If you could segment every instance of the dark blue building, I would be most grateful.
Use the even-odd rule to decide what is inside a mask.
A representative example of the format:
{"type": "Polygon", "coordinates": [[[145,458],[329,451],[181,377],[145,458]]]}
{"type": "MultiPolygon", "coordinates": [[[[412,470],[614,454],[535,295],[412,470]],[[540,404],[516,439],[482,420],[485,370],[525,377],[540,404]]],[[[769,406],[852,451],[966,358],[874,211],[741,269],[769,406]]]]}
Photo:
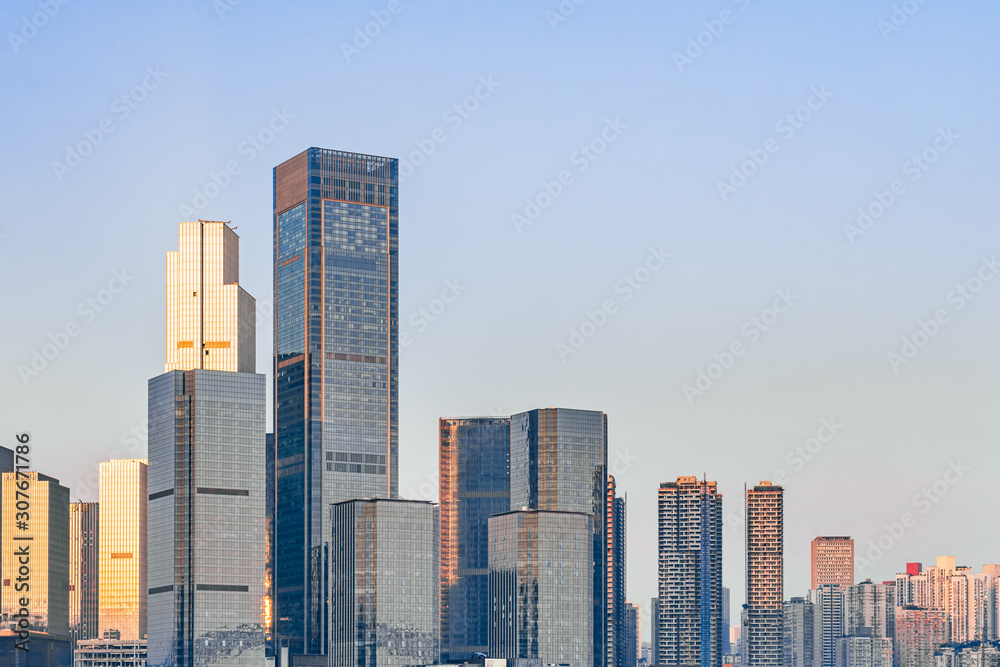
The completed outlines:
{"type": "Polygon", "coordinates": [[[275,370],[276,505],[275,544],[276,640],[289,646],[291,653],[323,654],[327,653],[328,591],[329,505],[354,498],[395,497],[398,491],[398,162],[394,159],[316,148],[310,148],[273,169],[275,370]]]}

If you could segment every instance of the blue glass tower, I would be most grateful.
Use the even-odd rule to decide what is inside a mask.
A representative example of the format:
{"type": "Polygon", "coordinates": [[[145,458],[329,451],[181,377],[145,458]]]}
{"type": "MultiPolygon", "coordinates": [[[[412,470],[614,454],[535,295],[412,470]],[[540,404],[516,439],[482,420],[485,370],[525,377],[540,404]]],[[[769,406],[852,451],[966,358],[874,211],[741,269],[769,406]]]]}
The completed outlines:
{"type": "Polygon", "coordinates": [[[394,159],[316,148],[310,148],[274,168],[274,376],[277,504],[275,546],[276,640],[289,646],[291,653],[325,654],[327,650],[329,513],[330,504],[357,498],[397,496],[398,344],[398,162],[394,159]]]}

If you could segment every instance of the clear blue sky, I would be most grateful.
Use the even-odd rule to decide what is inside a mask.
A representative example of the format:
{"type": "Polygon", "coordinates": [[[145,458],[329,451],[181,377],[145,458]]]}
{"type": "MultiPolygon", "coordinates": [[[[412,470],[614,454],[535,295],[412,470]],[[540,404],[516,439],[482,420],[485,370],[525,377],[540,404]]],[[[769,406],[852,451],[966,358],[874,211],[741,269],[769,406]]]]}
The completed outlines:
{"type": "MultiPolygon", "coordinates": [[[[71,486],[74,497],[97,498],[86,478],[113,453],[145,455],[121,440],[145,418],[147,379],[163,371],[164,253],[175,248],[178,219],[232,219],[242,240],[241,280],[265,311],[271,300],[271,168],[310,145],[398,157],[435,145],[400,189],[401,326],[413,339],[401,352],[401,489],[412,495],[434,488],[437,418],[560,406],[605,410],[609,415],[612,465],[629,502],[629,596],[647,611],[656,581],[655,497],[658,483],[693,473],[718,480],[735,527],[726,531],[725,581],[733,590],[733,619],[743,598],[742,486],[786,472],[786,598],[808,589],[808,541],[818,534],[854,535],[862,553],[907,511],[916,519],[866,575],[887,580],[909,560],[929,561],[945,552],[974,567],[1000,560],[1000,539],[981,525],[995,501],[1000,280],[986,281],[970,301],[950,291],[976,277],[983,259],[1000,252],[997,224],[998,11],[995,3],[930,0],[894,17],[892,1],[651,3],[586,1],[557,23],[558,2],[412,2],[320,2],[54,3],[45,18],[34,2],[6,2],[1,18],[2,125],[0,275],[3,285],[0,441],[9,446],[16,430],[32,432],[37,466],[71,486]],[[62,330],[77,331],[42,372],[23,381],[17,369],[62,330]],[[702,396],[684,392],[724,349],[741,342],[743,351],[702,396]],[[945,320],[904,365],[887,358],[940,309],[945,320]],[[844,427],[799,469],[795,452],[831,417],[844,427]],[[912,499],[959,459],[968,468],[931,503],[912,499]],[[883,216],[848,234],[861,206],[879,213],[877,191],[887,205],[883,216]],[[571,340],[571,332],[612,299],[590,337],[571,340]],[[376,37],[347,49],[374,13],[382,18],[376,37]],[[781,315],[766,313],[781,289],[792,293],[781,315]],[[459,296],[442,310],[435,300],[455,280],[459,296]],[[238,172],[218,189],[211,178],[233,161],[238,172]],[[534,215],[527,197],[540,213],[518,230],[511,214],[534,215]],[[66,151],[84,142],[79,161],[66,151]]],[[[270,319],[258,329],[259,370],[270,370],[270,319]]]]}

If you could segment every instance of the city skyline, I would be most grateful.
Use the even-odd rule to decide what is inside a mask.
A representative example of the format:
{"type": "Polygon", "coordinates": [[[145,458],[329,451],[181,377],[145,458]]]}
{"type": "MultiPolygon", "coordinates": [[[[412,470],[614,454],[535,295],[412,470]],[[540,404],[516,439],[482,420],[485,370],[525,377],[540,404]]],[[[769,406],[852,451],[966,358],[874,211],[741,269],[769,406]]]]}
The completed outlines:
{"type": "Polygon", "coordinates": [[[274,387],[273,169],[312,146],[399,159],[398,438],[398,493],[406,499],[438,500],[439,419],[470,415],[509,416],[544,405],[601,411],[608,416],[608,470],[629,500],[627,597],[644,605],[656,594],[656,493],[659,484],[688,474],[715,480],[728,502],[723,519],[723,585],[731,589],[734,620],[744,599],[742,485],[768,479],[786,489],[784,597],[806,596],[810,579],[809,541],[819,535],[851,535],[856,543],[854,582],[892,580],[908,560],[930,562],[940,553],[960,554],[959,566],[994,562],[1000,541],[980,530],[970,509],[992,505],[988,471],[1000,464],[994,422],[1000,294],[993,279],[1000,233],[994,223],[997,94],[995,4],[969,2],[961,12],[931,2],[890,30],[894,2],[849,1],[832,6],[727,1],[716,7],[582,3],[569,15],[520,1],[474,8],[408,3],[366,44],[356,36],[386,5],[277,9],[225,1],[221,15],[210,2],[129,7],[63,5],[34,36],[20,34],[37,5],[10,5],[1,18],[15,37],[0,65],[16,99],[2,108],[12,132],[0,171],[8,214],[0,225],[0,280],[11,287],[0,332],[8,352],[0,373],[6,447],[15,431],[33,434],[33,467],[60,480],[75,500],[98,501],[101,461],[147,458],[146,380],[161,372],[165,342],[163,250],[174,247],[177,222],[230,219],[243,240],[241,287],[258,298],[256,366],[274,387]],[[727,8],[732,22],[697,41],[727,8]]]}

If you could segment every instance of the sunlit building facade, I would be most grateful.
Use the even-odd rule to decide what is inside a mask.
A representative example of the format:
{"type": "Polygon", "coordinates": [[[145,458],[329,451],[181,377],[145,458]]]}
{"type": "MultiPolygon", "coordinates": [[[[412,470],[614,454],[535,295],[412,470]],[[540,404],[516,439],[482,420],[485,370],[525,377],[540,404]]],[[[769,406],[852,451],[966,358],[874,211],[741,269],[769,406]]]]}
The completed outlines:
{"type": "Polygon", "coordinates": [[[748,665],[752,667],[779,667],[782,663],[783,545],[783,488],[765,481],[748,490],[746,501],[746,580],[747,602],[742,615],[744,644],[748,665]]]}
{"type": "Polygon", "coordinates": [[[70,530],[69,541],[69,621],[71,638],[75,641],[97,638],[99,633],[99,502],[75,502],[70,504],[69,511],[70,530]]]}
{"type": "Polygon", "coordinates": [[[827,584],[845,587],[854,585],[854,541],[851,537],[841,536],[820,536],[811,541],[811,590],[827,584]]]}
{"type": "Polygon", "coordinates": [[[99,527],[99,636],[117,632],[120,639],[133,641],[147,638],[147,535],[148,469],[146,459],[120,459],[100,463],[100,497],[101,519],[99,527]]]}
{"type": "Polygon", "coordinates": [[[935,667],[935,652],[940,646],[948,641],[948,627],[947,618],[943,609],[928,609],[910,606],[896,608],[894,659],[896,667],[935,667]]]}
{"type": "Polygon", "coordinates": [[[581,512],[591,516],[593,612],[589,616],[592,620],[593,647],[591,653],[595,667],[602,667],[606,658],[605,639],[606,635],[607,577],[606,543],[607,417],[603,412],[560,408],[546,408],[516,414],[511,417],[511,510],[515,511],[525,507],[531,510],[581,512]]]}
{"type": "Polygon", "coordinates": [[[69,636],[69,490],[55,479],[33,471],[3,472],[0,487],[0,542],[2,549],[0,556],[0,630],[31,630],[65,638],[69,636]],[[29,559],[29,572],[25,575],[21,570],[23,554],[29,559]],[[18,627],[21,618],[27,618],[28,628],[18,627]],[[19,604],[23,596],[29,598],[28,606],[19,604]]]}
{"type": "MultiPolygon", "coordinates": [[[[205,345],[204,353],[171,363],[169,353],[165,373],[149,381],[149,576],[148,583],[149,617],[148,665],[158,667],[198,665],[260,665],[265,657],[266,501],[265,375],[254,374],[244,358],[253,360],[254,301],[250,296],[212,300],[209,292],[192,290],[189,298],[203,303],[188,310],[206,321],[218,322],[216,346],[205,345]],[[239,346],[239,354],[211,356],[221,350],[230,350],[239,346]]],[[[238,238],[222,223],[202,222],[202,245],[189,241],[191,223],[180,224],[182,253],[200,254],[203,266],[227,265],[224,282],[238,285],[238,238]],[[226,241],[211,243],[209,237],[226,241]]],[[[168,286],[177,281],[170,274],[179,265],[168,252],[168,286]]]]}
{"type": "Polygon", "coordinates": [[[703,481],[693,476],[682,476],[671,482],[661,483],[658,492],[658,654],[655,658],[657,665],[721,667],[723,652],[722,605],[722,553],[723,499],[714,481],[703,481]]]}
{"type": "Polygon", "coordinates": [[[274,255],[274,423],[277,451],[276,567],[275,572],[277,635],[287,641],[292,653],[325,654],[324,629],[327,624],[324,545],[330,542],[329,504],[355,498],[394,497],[398,494],[398,160],[319,148],[311,148],[275,167],[273,175],[274,255]]]}
{"type": "Polygon", "coordinates": [[[488,518],[510,510],[510,417],[481,417],[477,418],[439,419],[439,465],[441,604],[441,660],[464,660],[479,652],[487,652],[488,622],[488,518]]]}
{"type": "Polygon", "coordinates": [[[330,612],[329,639],[329,664],[339,667],[407,667],[437,663],[440,651],[438,533],[438,507],[429,502],[380,498],[348,501],[334,504],[329,508],[332,540],[329,549],[330,612]]]}
{"type": "Polygon", "coordinates": [[[594,626],[592,516],[588,513],[552,511],[518,510],[489,518],[489,655],[495,658],[540,660],[542,664],[588,666],[594,662],[593,630],[594,626]]]}

